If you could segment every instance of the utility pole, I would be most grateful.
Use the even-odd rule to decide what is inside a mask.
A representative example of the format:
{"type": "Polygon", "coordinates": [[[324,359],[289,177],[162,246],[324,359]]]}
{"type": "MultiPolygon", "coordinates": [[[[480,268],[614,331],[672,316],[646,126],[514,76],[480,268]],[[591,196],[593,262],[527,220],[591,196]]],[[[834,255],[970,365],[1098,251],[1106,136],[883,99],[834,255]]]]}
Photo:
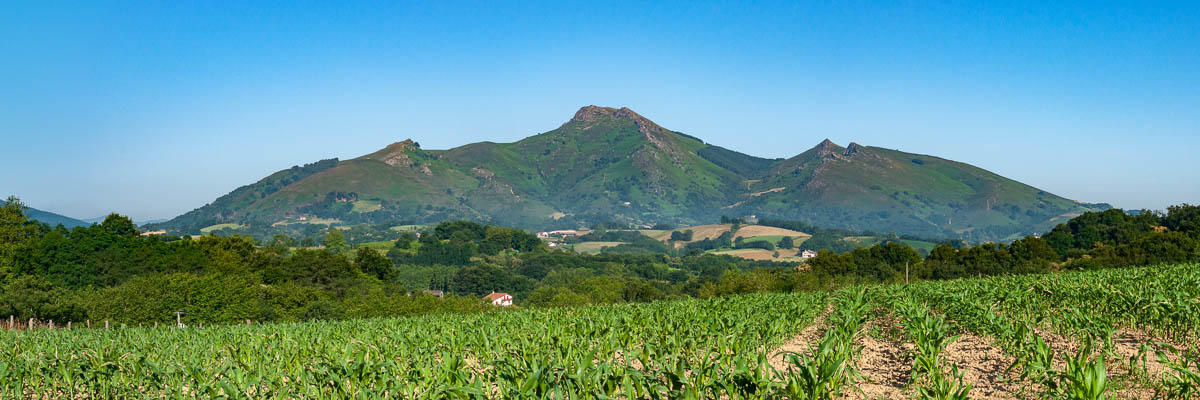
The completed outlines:
{"type": "Polygon", "coordinates": [[[906,261],[905,272],[905,279],[906,285],[909,284],[909,263],[910,262],[906,261]]]}

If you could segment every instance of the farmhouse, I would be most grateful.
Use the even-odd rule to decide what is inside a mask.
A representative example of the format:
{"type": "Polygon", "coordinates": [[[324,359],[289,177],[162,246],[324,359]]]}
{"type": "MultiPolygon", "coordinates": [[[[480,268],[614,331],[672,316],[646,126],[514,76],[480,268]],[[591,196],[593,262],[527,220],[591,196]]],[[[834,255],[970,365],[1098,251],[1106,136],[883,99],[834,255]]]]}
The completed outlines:
{"type": "Polygon", "coordinates": [[[433,296],[438,298],[442,298],[444,296],[444,292],[441,290],[423,290],[423,293],[425,293],[433,296]]]}
{"type": "Polygon", "coordinates": [[[805,250],[800,253],[800,258],[805,259],[813,258],[817,256],[817,252],[810,250],[805,250]]]}
{"type": "Polygon", "coordinates": [[[488,301],[492,304],[498,306],[511,306],[513,301],[513,297],[506,293],[499,293],[493,292],[488,295],[483,297],[484,300],[488,301]]]}

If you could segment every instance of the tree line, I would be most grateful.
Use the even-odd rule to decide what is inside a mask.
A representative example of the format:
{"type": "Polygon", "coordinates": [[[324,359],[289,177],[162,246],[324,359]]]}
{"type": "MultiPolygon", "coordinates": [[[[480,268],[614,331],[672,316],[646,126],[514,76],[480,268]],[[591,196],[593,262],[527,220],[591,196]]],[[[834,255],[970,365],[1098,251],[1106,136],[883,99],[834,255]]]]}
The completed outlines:
{"type": "Polygon", "coordinates": [[[592,256],[548,248],[537,236],[523,230],[464,221],[447,221],[420,232],[405,232],[384,248],[357,246],[347,237],[353,230],[328,229],[319,248],[297,247],[296,239],[279,234],[264,242],[249,236],[143,236],[128,218],[114,214],[94,226],[69,229],[28,220],[19,199],[9,198],[0,209],[0,317],[63,321],[103,320],[131,324],[174,323],[175,311],[183,311],[194,322],[291,321],[398,316],[445,312],[477,312],[490,307],[478,298],[493,291],[513,294],[519,306],[541,307],[638,302],[759,292],[780,292],[828,289],[851,283],[904,281],[936,279],[1116,267],[1200,260],[1200,207],[1185,205],[1170,207],[1166,213],[1146,212],[1134,215],[1117,210],[1083,214],[1038,237],[1032,236],[1010,243],[942,243],[925,257],[899,240],[886,240],[874,246],[836,251],[825,247],[807,265],[751,260],[701,253],[694,249],[679,251],[636,232],[596,230],[589,239],[630,243],[592,256]],[[439,299],[424,292],[437,289],[447,294],[439,299]]]}
{"type": "Polygon", "coordinates": [[[891,239],[870,248],[857,248],[841,253],[824,248],[808,264],[813,272],[854,278],[861,281],[878,282],[903,281],[906,269],[910,279],[947,279],[1020,273],[1039,273],[1066,270],[1079,270],[1200,261],[1200,206],[1184,205],[1170,206],[1166,213],[1150,211],[1131,213],[1118,209],[1086,213],[1057,226],[1045,235],[1026,237],[1007,244],[990,242],[968,247],[960,241],[946,242],[938,245],[923,259],[915,249],[891,239]]]}
{"type": "Polygon", "coordinates": [[[19,200],[10,197],[0,209],[0,315],[58,321],[106,320],[129,324],[174,323],[175,311],[183,311],[192,322],[219,323],[316,320],[415,315],[428,313],[481,311],[490,307],[479,298],[493,291],[513,294],[521,306],[549,306],[635,302],[714,295],[729,271],[788,270],[790,266],[710,255],[680,257],[640,252],[583,255],[550,249],[538,238],[527,231],[464,221],[448,221],[419,233],[404,232],[384,250],[357,246],[347,238],[354,230],[328,229],[318,248],[297,247],[297,239],[279,234],[264,242],[249,236],[143,236],[128,217],[112,214],[99,224],[71,229],[29,221],[19,200]],[[442,299],[427,295],[425,290],[440,290],[446,294],[442,299]]]}

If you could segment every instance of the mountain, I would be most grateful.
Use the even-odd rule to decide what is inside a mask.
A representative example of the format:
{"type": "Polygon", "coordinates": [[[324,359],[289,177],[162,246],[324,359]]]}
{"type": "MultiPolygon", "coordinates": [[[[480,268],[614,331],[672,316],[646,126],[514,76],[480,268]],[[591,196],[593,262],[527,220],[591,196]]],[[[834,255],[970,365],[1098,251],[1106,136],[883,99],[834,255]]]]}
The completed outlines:
{"type": "Polygon", "coordinates": [[[978,240],[1004,240],[1044,231],[1075,214],[1107,207],[1068,200],[965,163],[852,143],[844,148],[827,140],[789,159],[767,159],[739,153],[663,127],[629,109],[586,106],[558,128],[511,143],[480,142],[446,150],[426,150],[410,139],[395,143],[375,152],[350,160],[331,159],[283,170],[160,225],[175,232],[194,232],[211,225],[266,226],[297,223],[424,222],[461,218],[528,228],[574,227],[602,222],[639,225],[660,222],[687,224],[711,222],[723,215],[745,215],[800,220],[822,226],[939,237],[960,237],[978,240]]]}
{"type": "Polygon", "coordinates": [[[52,226],[62,225],[67,228],[73,228],[79,226],[90,226],[92,223],[54,213],[31,208],[26,208],[26,216],[30,219],[45,223],[52,226]]]}

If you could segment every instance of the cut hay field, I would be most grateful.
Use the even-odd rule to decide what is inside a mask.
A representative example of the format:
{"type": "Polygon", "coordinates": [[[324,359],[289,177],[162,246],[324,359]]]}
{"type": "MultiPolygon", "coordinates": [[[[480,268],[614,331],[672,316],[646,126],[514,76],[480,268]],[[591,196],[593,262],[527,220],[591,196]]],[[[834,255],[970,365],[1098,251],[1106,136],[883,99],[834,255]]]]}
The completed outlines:
{"type": "Polygon", "coordinates": [[[597,254],[605,247],[613,247],[626,243],[624,242],[581,242],[583,243],[574,244],[573,249],[577,252],[587,254],[597,254]]]}
{"type": "MultiPolygon", "coordinates": [[[[682,232],[690,230],[694,233],[691,241],[675,241],[675,248],[681,248],[688,243],[716,238],[732,229],[732,224],[713,224],[679,228],[672,230],[640,230],[641,233],[656,240],[668,242],[672,232],[682,232]]],[[[741,237],[748,240],[760,237],[765,237],[769,238],[757,240],[771,240],[775,243],[784,236],[793,236],[798,244],[812,236],[802,232],[781,228],[756,225],[742,225],[734,235],[734,239],[741,237]]]]}
{"type": "Polygon", "coordinates": [[[1193,398],[1200,390],[1199,353],[1182,350],[1200,345],[1200,264],[1182,264],[1120,269],[875,286],[852,286],[829,292],[759,294],[636,304],[538,309],[500,309],[482,313],[346,321],[187,328],[138,328],[0,331],[0,398],[376,398],[443,399],[615,398],[637,399],[1046,398],[1066,399],[1193,398]]]}
{"type": "Polygon", "coordinates": [[[672,230],[639,230],[639,232],[653,239],[663,241],[667,240],[672,230]]]}
{"type": "Polygon", "coordinates": [[[791,236],[795,238],[807,238],[812,236],[808,234],[792,230],[781,228],[757,225],[744,225],[734,234],[735,240],[737,237],[750,238],[764,236],[771,236],[781,238],[784,236],[791,236]]]}
{"type": "Polygon", "coordinates": [[[236,230],[244,227],[240,224],[228,223],[224,223],[222,224],[217,224],[199,229],[202,234],[207,234],[211,232],[228,228],[236,230]]]}
{"type": "MultiPolygon", "coordinates": [[[[707,239],[713,239],[730,230],[732,225],[728,224],[714,224],[710,225],[704,225],[682,228],[674,230],[681,232],[688,230],[693,232],[693,241],[699,241],[707,239]]],[[[660,240],[665,240],[669,239],[670,232],[668,232],[666,236],[660,240]]]]}
{"type": "Polygon", "coordinates": [[[764,260],[794,262],[804,261],[796,255],[800,252],[795,249],[782,249],[776,250],[756,249],[734,249],[732,250],[726,250],[712,251],[711,254],[722,255],[727,255],[754,260],[764,260]],[[781,255],[777,258],[773,256],[776,251],[781,255]]]}

